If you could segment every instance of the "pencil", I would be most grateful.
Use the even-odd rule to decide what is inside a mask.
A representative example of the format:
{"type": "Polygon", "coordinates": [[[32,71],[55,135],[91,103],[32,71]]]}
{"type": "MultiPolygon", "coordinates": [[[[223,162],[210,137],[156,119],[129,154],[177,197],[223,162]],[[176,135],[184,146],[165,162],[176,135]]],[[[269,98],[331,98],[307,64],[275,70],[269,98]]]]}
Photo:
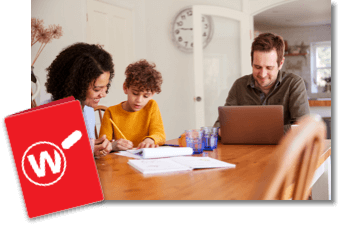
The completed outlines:
{"type": "Polygon", "coordinates": [[[122,136],[123,138],[127,140],[127,139],[120,130],[117,126],[110,117],[110,120],[114,126],[119,132],[122,136]]]}

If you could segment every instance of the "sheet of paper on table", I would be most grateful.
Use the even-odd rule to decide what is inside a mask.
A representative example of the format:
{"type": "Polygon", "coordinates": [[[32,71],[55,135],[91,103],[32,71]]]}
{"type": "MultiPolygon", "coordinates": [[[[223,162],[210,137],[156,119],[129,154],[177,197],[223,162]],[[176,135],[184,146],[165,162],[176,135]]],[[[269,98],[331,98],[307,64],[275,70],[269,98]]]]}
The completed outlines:
{"type": "Polygon", "coordinates": [[[134,149],[131,150],[121,151],[114,153],[117,155],[129,157],[138,159],[142,159],[142,156],[136,153],[140,152],[140,150],[134,149]]]}
{"type": "Polygon", "coordinates": [[[176,162],[171,160],[171,158],[159,158],[161,159],[157,159],[137,160],[129,160],[128,163],[129,164],[144,174],[150,174],[163,173],[170,172],[183,171],[192,170],[192,168],[180,164],[176,162]]]}
{"type": "Polygon", "coordinates": [[[167,147],[149,148],[133,149],[125,151],[121,151],[115,154],[123,156],[135,158],[139,159],[143,158],[144,159],[154,158],[171,157],[175,156],[192,155],[193,153],[193,149],[189,147],[173,147],[165,146],[167,147]]]}
{"type": "Polygon", "coordinates": [[[129,160],[128,163],[129,164],[144,174],[149,174],[162,173],[180,171],[207,168],[235,168],[236,165],[228,163],[208,157],[200,157],[184,156],[179,157],[163,158],[157,159],[153,159],[133,160],[129,160]]]}
{"type": "Polygon", "coordinates": [[[194,169],[211,168],[234,168],[237,166],[234,164],[232,164],[222,161],[212,158],[208,157],[173,157],[172,160],[183,165],[185,165],[194,169]]]}

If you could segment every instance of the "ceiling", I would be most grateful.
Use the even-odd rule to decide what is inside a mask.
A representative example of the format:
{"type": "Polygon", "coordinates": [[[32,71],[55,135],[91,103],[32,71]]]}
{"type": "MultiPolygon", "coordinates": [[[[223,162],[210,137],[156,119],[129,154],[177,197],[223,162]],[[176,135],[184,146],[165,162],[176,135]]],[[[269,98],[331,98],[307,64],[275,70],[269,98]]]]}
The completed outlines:
{"type": "Polygon", "coordinates": [[[331,24],[331,0],[299,0],[281,5],[267,10],[254,16],[254,26],[255,30],[266,30],[280,28],[284,28],[306,26],[314,26],[318,25],[331,24]]]}

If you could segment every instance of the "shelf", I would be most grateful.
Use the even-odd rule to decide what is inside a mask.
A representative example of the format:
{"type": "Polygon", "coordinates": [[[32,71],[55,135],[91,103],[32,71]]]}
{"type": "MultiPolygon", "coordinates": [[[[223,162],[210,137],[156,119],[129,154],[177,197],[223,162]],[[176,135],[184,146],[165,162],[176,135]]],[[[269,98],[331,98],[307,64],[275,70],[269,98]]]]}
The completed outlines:
{"type": "Polygon", "coordinates": [[[308,54],[306,53],[300,53],[294,54],[288,53],[290,54],[285,54],[285,56],[305,56],[308,54]]]}

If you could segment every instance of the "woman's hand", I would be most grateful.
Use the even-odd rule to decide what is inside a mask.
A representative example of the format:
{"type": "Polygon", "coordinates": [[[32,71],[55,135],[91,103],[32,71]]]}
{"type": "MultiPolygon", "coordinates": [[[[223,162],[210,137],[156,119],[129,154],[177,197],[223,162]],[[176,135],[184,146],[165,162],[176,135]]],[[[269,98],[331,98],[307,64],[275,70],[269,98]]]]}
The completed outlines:
{"type": "Polygon", "coordinates": [[[112,149],[116,151],[125,150],[132,149],[133,147],[133,143],[131,141],[124,139],[119,139],[113,142],[112,143],[112,149]]]}
{"type": "Polygon", "coordinates": [[[106,135],[104,135],[100,138],[95,140],[94,149],[94,156],[97,157],[101,157],[106,155],[112,151],[112,147],[111,143],[106,137],[106,135]]]}
{"type": "Polygon", "coordinates": [[[142,148],[154,148],[159,147],[159,145],[155,145],[155,144],[154,140],[150,138],[146,138],[145,140],[140,143],[139,144],[137,148],[139,149],[142,148]]]}

